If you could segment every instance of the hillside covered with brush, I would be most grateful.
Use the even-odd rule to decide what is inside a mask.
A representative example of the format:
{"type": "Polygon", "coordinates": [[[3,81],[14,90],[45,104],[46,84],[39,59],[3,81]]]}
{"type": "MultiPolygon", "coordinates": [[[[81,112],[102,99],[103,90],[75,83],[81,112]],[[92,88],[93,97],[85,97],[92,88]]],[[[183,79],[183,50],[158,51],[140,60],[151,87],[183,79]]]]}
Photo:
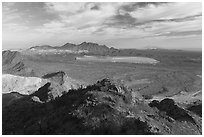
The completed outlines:
{"type": "Polygon", "coordinates": [[[201,117],[195,113],[178,106],[172,99],[166,99],[160,102],[156,101],[151,102],[145,101],[141,95],[137,92],[130,91],[121,84],[108,79],[104,79],[92,85],[76,89],[72,89],[67,92],[64,92],[62,96],[46,101],[49,94],[45,94],[49,91],[45,88],[50,86],[47,84],[36,92],[30,95],[21,96],[21,95],[15,93],[3,94],[3,100],[4,104],[3,111],[3,134],[53,134],[51,135],[60,134],[76,134],[80,135],[89,134],[139,134],[143,135],[158,134],[201,134],[201,117]],[[44,97],[44,102],[35,100],[36,97],[42,100],[44,97]]]}

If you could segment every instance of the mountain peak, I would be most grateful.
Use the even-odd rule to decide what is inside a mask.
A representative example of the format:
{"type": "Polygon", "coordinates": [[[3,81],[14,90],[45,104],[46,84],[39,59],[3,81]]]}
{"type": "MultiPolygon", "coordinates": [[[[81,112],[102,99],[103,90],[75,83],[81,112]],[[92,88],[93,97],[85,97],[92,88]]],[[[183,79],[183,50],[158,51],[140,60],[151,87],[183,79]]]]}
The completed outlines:
{"type": "Polygon", "coordinates": [[[80,44],[78,45],[95,45],[99,46],[99,44],[91,42],[83,42],[80,44]]]}
{"type": "Polygon", "coordinates": [[[40,46],[36,46],[29,48],[32,49],[52,49],[53,47],[49,45],[42,45],[40,46]]]}
{"type": "Polygon", "coordinates": [[[60,47],[63,48],[68,47],[66,48],[72,47],[77,45],[71,43],[67,43],[62,46],[60,47]]]}

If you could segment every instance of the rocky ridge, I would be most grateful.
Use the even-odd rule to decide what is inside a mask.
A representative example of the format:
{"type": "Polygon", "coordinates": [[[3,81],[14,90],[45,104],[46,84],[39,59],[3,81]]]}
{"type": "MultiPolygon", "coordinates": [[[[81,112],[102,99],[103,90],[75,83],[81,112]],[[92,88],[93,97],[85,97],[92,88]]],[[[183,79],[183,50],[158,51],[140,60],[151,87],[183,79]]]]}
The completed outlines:
{"type": "MultiPolygon", "coordinates": [[[[42,101],[48,99],[47,93],[51,84],[49,83],[38,89],[35,93],[18,99],[14,102],[10,104],[3,109],[3,134],[104,134],[143,134],[175,134],[173,135],[182,134],[201,134],[201,117],[198,115],[179,106],[171,99],[165,99],[160,102],[156,101],[149,103],[145,101],[145,99],[136,92],[129,90],[120,83],[114,81],[109,79],[104,79],[95,83],[95,84],[84,87],[80,87],[77,89],[71,89],[60,96],[43,103],[32,100],[35,95],[42,101]]],[[[61,77],[64,73],[60,72],[56,74],[61,77]]],[[[64,83],[60,81],[59,85],[64,83]]]]}

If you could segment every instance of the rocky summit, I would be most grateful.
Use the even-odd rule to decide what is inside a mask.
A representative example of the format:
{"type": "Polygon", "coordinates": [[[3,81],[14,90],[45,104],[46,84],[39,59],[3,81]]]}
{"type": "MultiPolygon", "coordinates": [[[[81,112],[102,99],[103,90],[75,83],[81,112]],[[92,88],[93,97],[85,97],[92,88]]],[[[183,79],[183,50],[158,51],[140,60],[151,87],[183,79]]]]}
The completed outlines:
{"type": "MultiPolygon", "coordinates": [[[[99,135],[106,134],[111,135],[124,134],[145,134],[149,135],[158,134],[158,135],[165,134],[201,134],[201,117],[195,113],[179,106],[171,99],[165,99],[160,102],[156,101],[148,102],[138,93],[128,89],[120,82],[105,78],[92,85],[88,85],[85,87],[80,87],[76,89],[70,89],[62,94],[62,95],[53,99],[48,99],[48,94],[52,89],[50,88],[51,84],[50,81],[41,87],[34,93],[30,95],[20,96],[15,93],[11,93],[3,95],[4,106],[3,111],[3,134],[59,134],[61,135],[66,134],[80,134],[87,135],[92,134],[99,135]],[[8,105],[4,105],[7,101],[8,105]]],[[[62,72],[45,75],[44,78],[48,78],[52,77],[54,82],[56,80],[60,81],[57,86],[62,86],[63,82],[59,79],[65,74],[62,72]]]]}

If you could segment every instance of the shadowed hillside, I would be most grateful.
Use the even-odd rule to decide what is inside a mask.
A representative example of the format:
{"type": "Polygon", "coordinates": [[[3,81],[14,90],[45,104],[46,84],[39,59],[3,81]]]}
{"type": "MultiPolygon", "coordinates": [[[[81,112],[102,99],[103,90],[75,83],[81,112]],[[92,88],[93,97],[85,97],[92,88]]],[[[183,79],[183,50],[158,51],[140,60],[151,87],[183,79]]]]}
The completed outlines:
{"type": "MultiPolygon", "coordinates": [[[[46,94],[37,94],[40,93],[46,93],[47,87],[46,85],[38,90],[35,94],[15,99],[15,102],[11,102],[3,108],[3,134],[79,134],[103,134],[139,134],[143,135],[154,134],[201,134],[201,125],[196,121],[200,118],[187,111],[181,115],[184,114],[194,121],[187,122],[178,120],[177,118],[169,114],[162,113],[163,110],[152,108],[148,106],[148,105],[138,93],[128,90],[120,84],[108,79],[103,79],[95,84],[87,86],[86,88],[73,89],[59,97],[45,103],[33,101],[32,99],[36,94],[39,98],[46,97],[46,94]]],[[[179,106],[174,106],[180,110],[179,106]]],[[[177,112],[178,116],[181,112],[177,112]]]]}

